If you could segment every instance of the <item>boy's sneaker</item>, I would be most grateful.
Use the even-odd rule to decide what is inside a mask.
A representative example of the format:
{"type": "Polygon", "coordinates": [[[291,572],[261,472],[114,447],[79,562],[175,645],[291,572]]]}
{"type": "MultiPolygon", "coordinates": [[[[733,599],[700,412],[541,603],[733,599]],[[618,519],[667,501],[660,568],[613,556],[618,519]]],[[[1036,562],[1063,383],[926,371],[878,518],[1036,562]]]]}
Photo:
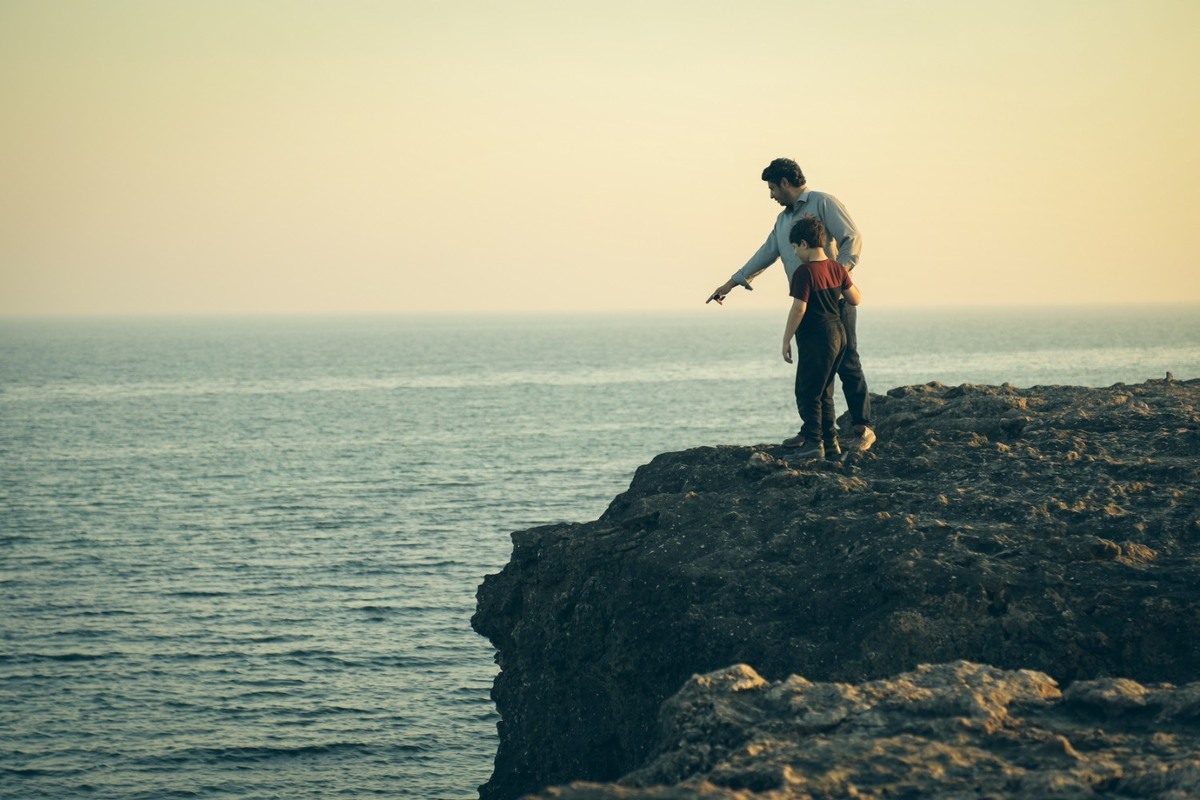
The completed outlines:
{"type": "Polygon", "coordinates": [[[824,459],[832,461],[836,461],[841,458],[842,452],[838,440],[834,439],[823,443],[824,453],[824,459]]]}
{"type": "Polygon", "coordinates": [[[869,450],[876,440],[876,436],[871,428],[863,426],[855,426],[855,436],[850,442],[849,446],[852,451],[864,451],[869,450]]]}
{"type": "Polygon", "coordinates": [[[790,447],[798,447],[799,449],[794,452],[788,454],[790,458],[801,459],[819,459],[824,458],[825,451],[822,443],[818,441],[814,442],[806,442],[801,438],[797,443],[798,436],[791,439],[785,440],[784,445],[790,447]],[[793,441],[793,445],[788,443],[793,441]]]}

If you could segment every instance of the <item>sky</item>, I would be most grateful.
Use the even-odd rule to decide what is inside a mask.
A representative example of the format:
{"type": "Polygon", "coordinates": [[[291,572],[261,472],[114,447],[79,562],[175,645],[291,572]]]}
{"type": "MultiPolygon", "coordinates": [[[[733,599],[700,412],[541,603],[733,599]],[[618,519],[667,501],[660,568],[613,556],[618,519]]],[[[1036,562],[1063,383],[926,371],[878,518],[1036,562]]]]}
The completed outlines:
{"type": "MultiPolygon", "coordinates": [[[[712,0],[0,0],[0,316],[556,312],[693,310],[760,246],[779,211],[759,174],[775,156],[797,159],[813,188],[837,195],[861,229],[865,246],[855,275],[866,307],[1200,302],[1200,259],[1192,238],[1200,195],[1200,6],[1196,0],[712,0]]],[[[724,308],[782,308],[787,304],[784,271],[776,265],[724,308]]]]}

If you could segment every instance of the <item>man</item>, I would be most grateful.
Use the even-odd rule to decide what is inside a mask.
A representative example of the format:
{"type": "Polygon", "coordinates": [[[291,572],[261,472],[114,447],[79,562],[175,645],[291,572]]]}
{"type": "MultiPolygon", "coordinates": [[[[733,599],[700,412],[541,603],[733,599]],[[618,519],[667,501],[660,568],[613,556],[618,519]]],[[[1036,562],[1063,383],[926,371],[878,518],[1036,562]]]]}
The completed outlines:
{"type": "MultiPolygon", "coordinates": [[[[762,180],[768,183],[771,198],[784,207],[777,217],[774,227],[764,243],[745,265],[708,297],[706,303],[714,300],[721,304],[735,286],[741,285],[749,291],[751,280],[778,260],[782,260],[789,284],[801,263],[788,239],[792,228],[801,217],[813,216],[822,222],[828,234],[827,253],[852,274],[861,253],[861,235],[841,202],[831,195],[808,189],[805,178],[798,164],[790,159],[774,159],[763,172],[762,180]]],[[[872,426],[868,388],[857,351],[855,306],[843,303],[841,311],[847,338],[845,355],[837,371],[852,419],[854,438],[849,447],[858,450],[868,450],[876,439],[872,426]]]]}

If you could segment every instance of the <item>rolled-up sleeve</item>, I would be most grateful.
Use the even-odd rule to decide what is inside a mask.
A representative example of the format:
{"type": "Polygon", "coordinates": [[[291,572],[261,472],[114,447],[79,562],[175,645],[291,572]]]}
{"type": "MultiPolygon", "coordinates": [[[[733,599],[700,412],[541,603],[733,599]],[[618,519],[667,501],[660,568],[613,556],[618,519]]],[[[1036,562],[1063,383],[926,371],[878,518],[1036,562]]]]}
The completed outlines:
{"type": "Polygon", "coordinates": [[[756,276],[775,262],[780,256],[774,231],[773,230],[764,243],[742,268],[731,276],[731,280],[744,287],[749,287],[750,282],[756,276]]]}
{"type": "Polygon", "coordinates": [[[820,217],[824,222],[829,237],[837,243],[837,259],[848,271],[853,270],[860,257],[862,246],[862,236],[845,207],[837,198],[825,194],[823,201],[823,206],[820,211],[820,217]]]}

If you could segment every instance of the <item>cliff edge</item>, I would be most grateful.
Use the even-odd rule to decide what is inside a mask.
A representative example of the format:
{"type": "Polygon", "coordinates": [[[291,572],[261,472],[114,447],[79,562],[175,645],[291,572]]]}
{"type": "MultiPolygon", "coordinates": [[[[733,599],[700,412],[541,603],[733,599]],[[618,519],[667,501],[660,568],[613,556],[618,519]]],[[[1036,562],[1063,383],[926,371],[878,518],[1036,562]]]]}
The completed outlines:
{"type": "MultiPolygon", "coordinates": [[[[1200,681],[1200,381],[1168,380],[1104,388],[925,385],[899,388],[873,398],[879,443],[843,466],[795,461],[778,445],[708,447],[661,455],[637,471],[630,486],[596,522],[547,526],[513,534],[512,561],[480,586],[473,626],[496,645],[500,669],[492,694],[502,718],[495,772],[480,794],[484,800],[504,800],[572,781],[634,781],[672,752],[669,700],[694,677],[745,664],[759,681],[865,684],[921,669],[988,669],[1019,676],[1035,672],[1067,694],[1076,682],[1123,679],[1134,685],[1200,681]]],[[[764,797],[805,797],[804,791],[763,787],[764,797]]],[[[720,796],[759,797],[751,785],[720,796]]]]}

